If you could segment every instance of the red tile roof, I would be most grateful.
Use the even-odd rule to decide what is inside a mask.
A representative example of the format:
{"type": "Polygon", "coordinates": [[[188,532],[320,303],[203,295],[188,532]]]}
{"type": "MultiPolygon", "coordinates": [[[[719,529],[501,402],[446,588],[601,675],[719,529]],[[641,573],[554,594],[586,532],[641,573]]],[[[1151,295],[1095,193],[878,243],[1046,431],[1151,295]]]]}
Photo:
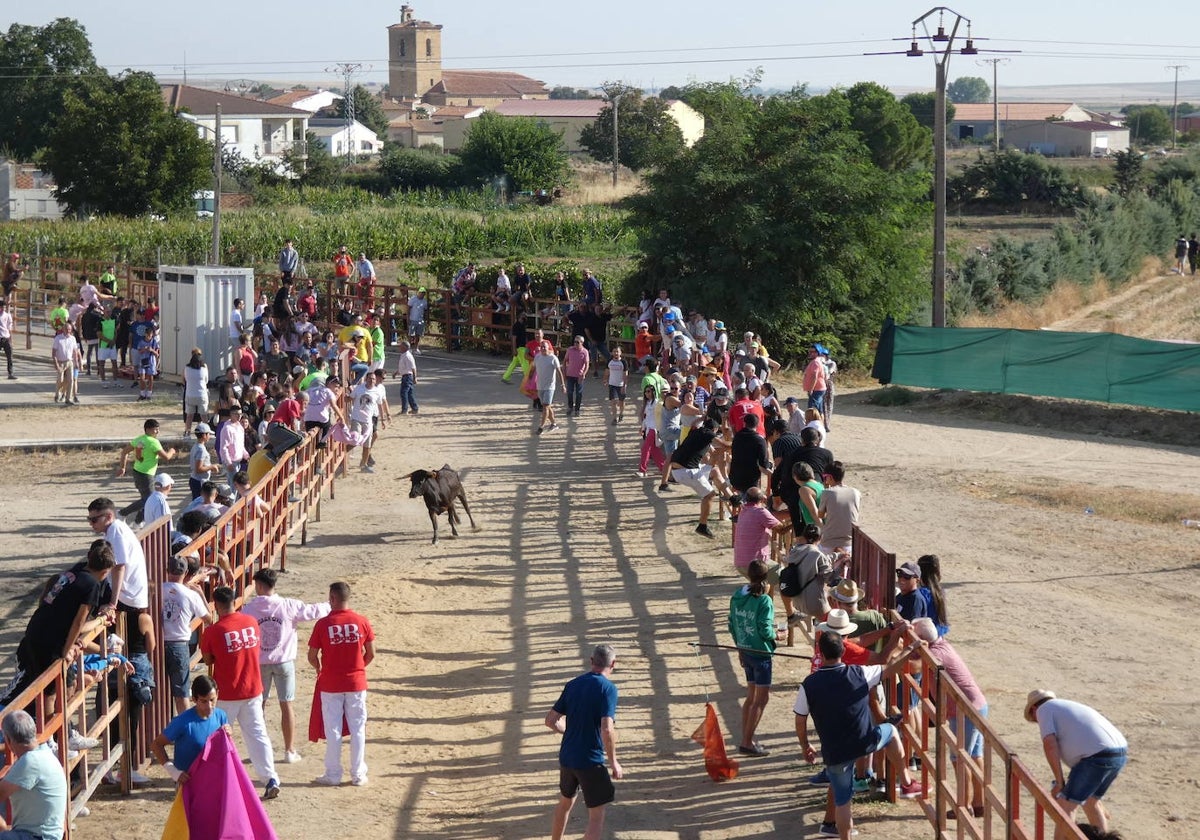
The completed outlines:
{"type": "Polygon", "coordinates": [[[556,117],[565,118],[571,117],[596,119],[607,104],[604,100],[596,99],[574,100],[514,100],[505,101],[491,109],[500,114],[508,116],[523,116],[552,118],[556,117]]]}
{"type": "Polygon", "coordinates": [[[542,82],[517,73],[505,71],[485,71],[445,70],[441,81],[434,85],[429,91],[452,96],[472,96],[520,98],[527,95],[548,95],[549,91],[542,82]]]}
{"type": "Polygon", "coordinates": [[[309,112],[285,107],[267,102],[242,97],[219,91],[215,91],[183,85],[169,85],[163,84],[160,88],[164,102],[174,111],[183,110],[195,115],[213,115],[219,102],[224,116],[249,116],[306,117],[311,116],[309,112]]]}
{"type": "MultiPolygon", "coordinates": [[[[1033,121],[1062,116],[1072,107],[1074,103],[1024,103],[1020,102],[1008,103],[1000,102],[999,107],[999,116],[1002,121],[1033,121]]],[[[989,103],[965,103],[955,104],[954,121],[991,121],[994,115],[993,104],[989,103]]]]}

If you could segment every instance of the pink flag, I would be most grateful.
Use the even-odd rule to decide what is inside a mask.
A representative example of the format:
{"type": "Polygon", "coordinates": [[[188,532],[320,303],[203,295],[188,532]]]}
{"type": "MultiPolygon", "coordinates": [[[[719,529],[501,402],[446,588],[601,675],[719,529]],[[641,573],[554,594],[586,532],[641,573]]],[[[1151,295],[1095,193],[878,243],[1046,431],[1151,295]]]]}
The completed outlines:
{"type": "Polygon", "coordinates": [[[182,788],[190,840],[278,840],[255,788],[243,766],[234,744],[228,733],[222,728],[210,737],[203,751],[189,770],[189,780],[182,788]]]}

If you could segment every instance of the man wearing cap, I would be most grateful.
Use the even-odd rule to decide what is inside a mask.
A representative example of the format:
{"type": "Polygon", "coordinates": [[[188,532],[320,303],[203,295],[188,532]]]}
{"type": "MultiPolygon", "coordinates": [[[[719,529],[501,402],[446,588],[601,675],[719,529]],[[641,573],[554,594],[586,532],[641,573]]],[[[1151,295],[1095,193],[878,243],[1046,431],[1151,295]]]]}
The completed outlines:
{"type": "MultiPolygon", "coordinates": [[[[7,378],[12,381],[18,378],[13,374],[12,355],[12,340],[13,320],[12,315],[8,312],[5,299],[0,298],[0,349],[4,354],[7,366],[7,378]]],[[[102,379],[104,367],[101,366],[102,379]]]]}
{"type": "Polygon", "coordinates": [[[415,294],[411,295],[408,300],[408,324],[407,329],[412,352],[417,355],[421,355],[420,344],[421,339],[425,333],[428,307],[427,290],[422,286],[417,289],[415,294]]]}
{"type": "Polygon", "coordinates": [[[188,489],[191,493],[193,500],[200,497],[200,486],[222,470],[220,465],[212,463],[212,456],[208,449],[208,443],[212,438],[212,427],[205,423],[196,423],[196,441],[192,446],[192,450],[188,455],[188,465],[190,469],[188,476],[188,489]]]}
{"type": "Polygon", "coordinates": [[[346,289],[354,267],[354,262],[346,245],[342,245],[332,259],[335,282],[338,294],[346,295],[346,289]]]}
{"type": "Polygon", "coordinates": [[[143,509],[144,522],[148,524],[156,522],[159,518],[172,516],[170,505],[167,497],[173,488],[174,480],[170,475],[164,472],[159,472],[154,479],[154,490],[146,499],[143,509]]]}
{"type": "MultiPolygon", "coordinates": [[[[843,636],[850,624],[844,610],[832,610],[826,624],[819,625],[817,642],[821,665],[802,682],[794,706],[796,733],[806,761],[813,764],[817,755],[808,738],[808,717],[812,717],[821,742],[821,752],[829,782],[826,813],[819,832],[822,836],[835,836],[848,840],[854,834],[851,805],[854,789],[854,766],[859,758],[885,748],[894,766],[901,770],[900,798],[915,798],[923,795],[922,785],[913,778],[904,759],[898,731],[889,723],[873,724],[870,706],[873,687],[902,668],[908,656],[922,644],[917,642],[886,664],[851,665],[843,660],[846,648],[843,636]]],[[[889,653],[895,650],[899,634],[895,634],[889,653]]]]}
{"type": "Polygon", "coordinates": [[[896,598],[896,608],[902,618],[910,622],[928,616],[926,601],[920,594],[921,574],[919,567],[916,563],[909,561],[900,565],[896,570],[896,579],[899,592],[896,598]]]}
{"type": "Polygon", "coordinates": [[[143,425],[143,434],[133,439],[121,449],[117,478],[125,475],[130,456],[133,455],[133,479],[139,494],[139,500],[121,509],[120,516],[136,515],[136,521],[143,521],[143,508],[153,489],[154,477],[158,472],[160,459],[168,461],[174,459],[177,453],[175,448],[165,449],[159,440],[160,424],[156,419],[147,419],[143,425]]]}
{"type": "Polygon", "coordinates": [[[808,394],[808,406],[823,411],[824,399],[827,387],[827,370],[815,347],[810,347],[807,354],[808,362],[803,375],[803,388],[808,394]]]}
{"type": "Polygon", "coordinates": [[[1057,698],[1053,691],[1040,689],[1029,692],[1024,714],[1025,720],[1038,725],[1045,756],[1054,776],[1051,792],[1069,817],[1081,804],[1090,824],[1101,831],[1108,832],[1108,816],[1101,800],[1126,764],[1128,745],[1126,738],[1108,719],[1092,708],[1077,702],[1057,698]],[[1071,769],[1064,781],[1063,764],[1071,769]]]}
{"type": "Polygon", "coordinates": [[[640,321],[637,326],[634,342],[635,346],[635,358],[640,361],[648,357],[653,357],[654,353],[654,342],[658,340],[658,336],[652,335],[648,322],[640,321]]]}

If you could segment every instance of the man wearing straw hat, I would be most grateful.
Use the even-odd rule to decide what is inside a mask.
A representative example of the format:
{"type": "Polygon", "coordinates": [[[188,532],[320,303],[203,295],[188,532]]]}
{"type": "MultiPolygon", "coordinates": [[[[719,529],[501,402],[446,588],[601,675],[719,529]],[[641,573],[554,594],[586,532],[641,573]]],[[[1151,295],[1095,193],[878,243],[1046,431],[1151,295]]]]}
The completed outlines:
{"type": "MultiPolygon", "coordinates": [[[[904,760],[897,729],[890,723],[873,724],[870,708],[870,698],[874,687],[900,669],[907,657],[922,644],[915,643],[887,665],[849,665],[842,661],[847,646],[842,636],[856,629],[843,609],[831,610],[828,621],[818,626],[818,647],[823,664],[803,681],[794,705],[796,733],[806,761],[813,764],[817,754],[808,739],[807,725],[810,714],[821,741],[821,752],[829,782],[829,791],[825,816],[819,830],[819,834],[849,840],[853,831],[850,802],[853,796],[855,762],[861,757],[885,748],[894,765],[900,768],[902,798],[914,798],[923,795],[923,786],[913,778],[904,760]]],[[[897,647],[893,642],[888,647],[889,654],[897,647]]]]}
{"type": "Polygon", "coordinates": [[[1109,830],[1107,813],[1101,801],[1127,761],[1127,741],[1120,731],[1097,711],[1081,703],[1057,698],[1053,691],[1039,689],[1029,692],[1024,713],[1025,720],[1038,725],[1046,758],[1055,778],[1051,791],[1069,817],[1081,804],[1090,824],[1104,832],[1109,830]],[[1063,764],[1071,768],[1064,782],[1063,764]]]}

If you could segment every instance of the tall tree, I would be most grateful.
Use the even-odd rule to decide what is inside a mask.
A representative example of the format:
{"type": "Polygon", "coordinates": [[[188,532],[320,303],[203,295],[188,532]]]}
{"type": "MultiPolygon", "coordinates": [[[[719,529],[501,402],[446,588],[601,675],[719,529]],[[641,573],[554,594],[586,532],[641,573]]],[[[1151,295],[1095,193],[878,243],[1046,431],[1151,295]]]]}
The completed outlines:
{"type": "Polygon", "coordinates": [[[1145,177],[1141,154],[1131,150],[1118,150],[1113,156],[1114,166],[1115,188],[1120,196],[1127,198],[1134,194],[1142,191],[1145,177]]]}
{"type": "Polygon", "coordinates": [[[561,147],[561,135],[544,122],[529,118],[507,117],[489,111],[474,119],[461,152],[461,159],[465,176],[478,183],[486,183],[501,177],[506,178],[515,190],[548,189],[562,182],[567,175],[567,156],[561,147]]]}
{"type": "Polygon", "coordinates": [[[851,124],[871,151],[873,160],[880,168],[890,171],[901,170],[918,163],[927,164],[932,158],[932,133],[920,124],[910,110],[903,105],[885,88],[872,82],[854,84],[846,93],[850,108],[851,124]]]}
{"type": "MultiPolygon", "coordinates": [[[[919,123],[932,131],[934,124],[934,118],[936,99],[936,94],[931,92],[914,92],[906,95],[899,100],[901,104],[908,108],[919,123]]],[[[954,102],[946,101],[946,121],[948,126],[953,120],[955,112],[954,102]]]]}
{"type": "Polygon", "coordinates": [[[1170,140],[1172,133],[1172,123],[1167,109],[1156,105],[1131,105],[1121,109],[1125,116],[1125,125],[1131,129],[1131,139],[1135,142],[1145,144],[1161,144],[1170,140]]]}
{"type": "Polygon", "coordinates": [[[991,88],[983,78],[970,76],[956,78],[947,87],[947,96],[950,101],[957,103],[981,103],[991,101],[991,88]]]}
{"type": "Polygon", "coordinates": [[[840,92],[812,98],[799,91],[749,102],[738,85],[706,85],[696,98],[711,121],[705,135],[693,148],[668,161],[646,177],[647,189],[630,200],[643,251],[633,283],[650,288],[668,280],[691,305],[743,328],[763,332],[772,351],[783,357],[798,355],[806,342],[829,340],[849,358],[865,359],[869,343],[887,313],[904,319],[922,303],[926,278],[928,173],[913,169],[891,170],[877,166],[871,149],[854,126],[848,97],[840,92]]]}
{"type": "Polygon", "coordinates": [[[78,21],[68,18],[59,18],[42,27],[13,24],[0,38],[0,146],[17,159],[28,160],[45,145],[55,119],[61,110],[65,93],[81,78],[98,70],[85,30],[78,21]]]}
{"type": "Polygon", "coordinates": [[[91,212],[132,216],[183,209],[191,204],[193,192],[203,186],[210,177],[213,145],[197,137],[195,126],[171,113],[163,102],[158,83],[150,73],[129,73],[123,76],[93,75],[66,93],[59,114],[40,160],[56,179],[58,199],[74,213],[91,212]]]}
{"type": "Polygon", "coordinates": [[[568,86],[557,86],[552,88],[549,95],[549,99],[554,100],[580,100],[601,98],[590,90],[573,88],[568,86]]]}
{"type": "MultiPolygon", "coordinates": [[[[655,97],[643,98],[640,89],[626,87],[621,91],[617,114],[619,163],[636,171],[654,166],[682,151],[684,147],[684,138],[678,125],[668,112],[666,101],[655,97]]],[[[611,103],[601,110],[596,120],[581,131],[580,144],[594,159],[604,162],[612,162],[613,109],[611,103]]]]}

